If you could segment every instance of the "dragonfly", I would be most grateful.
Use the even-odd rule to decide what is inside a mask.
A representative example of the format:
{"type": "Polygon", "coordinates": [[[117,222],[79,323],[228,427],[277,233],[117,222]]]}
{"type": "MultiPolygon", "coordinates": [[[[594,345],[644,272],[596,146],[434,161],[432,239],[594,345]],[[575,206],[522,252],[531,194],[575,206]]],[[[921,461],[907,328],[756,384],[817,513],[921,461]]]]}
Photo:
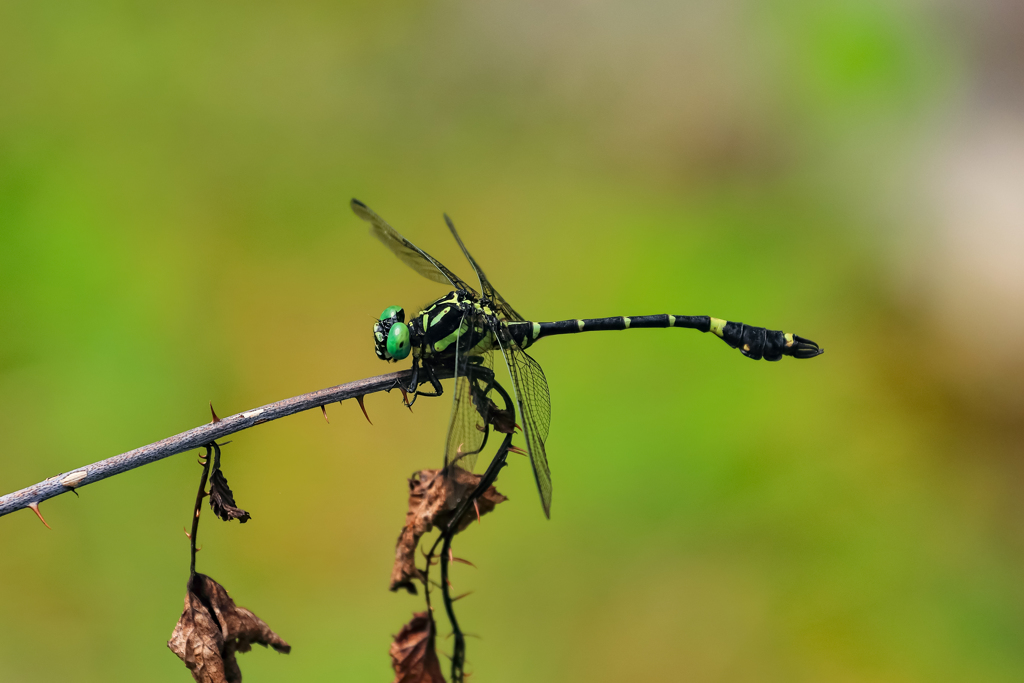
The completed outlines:
{"type": "Polygon", "coordinates": [[[398,362],[412,356],[412,375],[403,390],[412,395],[411,407],[417,396],[442,396],[443,388],[437,377],[443,367],[455,376],[454,396],[445,447],[445,467],[472,470],[478,454],[484,449],[490,429],[506,433],[521,428],[545,515],[550,518],[552,484],[545,448],[550,426],[551,406],[548,384],[541,366],[525,351],[543,337],[597,331],[676,327],[711,332],[750,359],[776,361],[785,356],[801,359],[813,358],[825,352],[815,342],[797,335],[708,316],[662,315],[626,316],[535,322],[524,319],[495,289],[464,244],[450,218],[444,214],[446,224],[475,273],[479,291],[407,239],[363,203],[353,198],[350,206],[357,216],[370,224],[370,232],[407,265],[427,279],[453,287],[453,291],[430,304],[406,321],[404,308],[389,305],[374,323],[375,354],[383,361],[398,362]],[[499,409],[489,396],[495,390],[507,395],[495,379],[493,357],[499,354],[512,379],[513,396],[522,427],[507,410],[499,409]]]}

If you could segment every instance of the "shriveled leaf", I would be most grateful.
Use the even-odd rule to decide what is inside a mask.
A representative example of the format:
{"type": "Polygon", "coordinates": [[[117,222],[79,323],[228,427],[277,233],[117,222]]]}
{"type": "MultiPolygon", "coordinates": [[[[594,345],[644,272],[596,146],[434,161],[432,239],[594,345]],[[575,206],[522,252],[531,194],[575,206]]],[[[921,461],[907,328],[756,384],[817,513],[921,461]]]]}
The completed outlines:
{"type": "Polygon", "coordinates": [[[412,620],[404,626],[394,640],[390,648],[390,654],[396,675],[393,683],[445,683],[440,668],[440,664],[435,647],[435,633],[433,621],[429,612],[415,613],[412,620]]]}
{"type": "MultiPolygon", "coordinates": [[[[516,425],[514,411],[500,409],[481,389],[478,385],[473,384],[472,399],[477,412],[485,422],[493,426],[496,431],[507,434],[513,432],[516,425]]],[[[477,430],[485,431],[484,425],[478,425],[477,430]]]]}
{"type": "MultiPolygon", "coordinates": [[[[476,505],[481,517],[486,514],[493,511],[498,504],[508,500],[506,496],[498,492],[494,486],[489,486],[477,500],[476,505]]],[[[477,512],[472,507],[460,520],[456,532],[461,532],[470,526],[477,518],[477,512]]],[[[442,512],[435,520],[435,525],[440,526],[446,525],[454,510],[442,512]]],[[[471,473],[464,473],[476,479],[476,483],[468,487],[468,493],[472,492],[482,477],[471,473]]]]}
{"type": "Polygon", "coordinates": [[[189,590],[185,598],[184,610],[167,645],[184,663],[191,672],[195,681],[202,683],[220,683],[228,680],[225,675],[223,656],[223,638],[220,628],[215,619],[197,596],[189,590]]]}
{"type": "Polygon", "coordinates": [[[395,591],[402,587],[414,595],[417,591],[413,580],[423,578],[415,563],[415,552],[420,537],[432,528],[433,520],[438,511],[446,502],[446,492],[441,470],[423,470],[408,480],[410,491],[405,525],[396,544],[396,557],[391,579],[390,590],[395,591]]]}
{"type": "Polygon", "coordinates": [[[210,477],[210,505],[216,516],[227,522],[233,519],[238,519],[240,523],[244,523],[251,518],[250,514],[246,511],[237,507],[234,500],[232,492],[220,468],[214,468],[210,477]]]}
{"type": "Polygon", "coordinates": [[[513,433],[516,425],[514,412],[497,408],[499,407],[488,398],[489,408],[486,414],[488,422],[493,426],[496,431],[507,434],[513,433]]]}
{"type": "Polygon", "coordinates": [[[185,663],[198,683],[241,683],[242,676],[235,657],[235,652],[249,652],[253,643],[272,647],[279,652],[288,654],[292,648],[251,611],[237,606],[220,584],[204,574],[195,574],[185,598],[184,610],[168,642],[168,647],[185,663]]]}
{"type": "MultiPolygon", "coordinates": [[[[422,579],[422,574],[416,566],[416,550],[420,537],[430,531],[433,527],[447,524],[461,502],[475,490],[483,477],[464,470],[456,468],[453,476],[446,477],[443,470],[423,470],[409,480],[410,490],[406,522],[396,545],[396,556],[390,583],[390,590],[406,589],[409,593],[416,594],[414,580],[422,579]]],[[[507,499],[491,485],[479,499],[478,504],[481,515],[493,510],[496,505],[507,499]]],[[[457,531],[463,531],[477,517],[472,508],[460,521],[457,531]]]]}

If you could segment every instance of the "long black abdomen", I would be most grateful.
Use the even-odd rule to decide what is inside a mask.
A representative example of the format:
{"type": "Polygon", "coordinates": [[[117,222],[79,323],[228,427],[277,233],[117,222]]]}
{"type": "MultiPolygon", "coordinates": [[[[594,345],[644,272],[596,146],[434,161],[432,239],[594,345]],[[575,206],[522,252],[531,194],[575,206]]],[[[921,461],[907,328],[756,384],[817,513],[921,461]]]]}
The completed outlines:
{"type": "Polygon", "coordinates": [[[706,316],[676,316],[664,314],[646,316],[567,320],[533,324],[533,341],[544,336],[594,331],[622,330],[636,328],[657,328],[678,327],[694,329],[704,332],[713,332],[730,346],[739,349],[746,357],[756,360],[763,359],[776,361],[787,355],[797,358],[812,358],[824,352],[815,342],[796,335],[706,316]]]}

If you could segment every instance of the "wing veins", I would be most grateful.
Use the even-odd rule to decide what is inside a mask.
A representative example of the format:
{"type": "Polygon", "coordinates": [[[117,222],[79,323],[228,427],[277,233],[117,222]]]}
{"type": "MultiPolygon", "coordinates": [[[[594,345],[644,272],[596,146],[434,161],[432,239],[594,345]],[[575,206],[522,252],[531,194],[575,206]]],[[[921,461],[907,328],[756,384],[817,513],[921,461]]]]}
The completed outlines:
{"type": "MultiPolygon", "coordinates": [[[[532,467],[545,514],[550,519],[552,485],[544,445],[550,423],[550,397],[545,376],[538,363],[521,349],[511,337],[506,339],[500,323],[491,321],[492,332],[497,340],[512,381],[516,402],[523,421],[523,428],[532,467]],[[536,399],[543,396],[545,414],[539,424],[535,413],[536,399]]],[[[462,241],[451,219],[445,214],[444,219],[450,230],[478,277],[482,293],[502,315],[506,321],[524,321],[523,317],[518,314],[492,286],[462,241]]]]}
{"type": "Polygon", "coordinates": [[[380,241],[403,262],[424,277],[438,283],[449,284],[456,289],[460,289],[475,294],[474,290],[460,278],[438,261],[408,240],[368,207],[358,200],[352,198],[350,205],[354,213],[363,220],[371,224],[371,234],[380,241]]]}

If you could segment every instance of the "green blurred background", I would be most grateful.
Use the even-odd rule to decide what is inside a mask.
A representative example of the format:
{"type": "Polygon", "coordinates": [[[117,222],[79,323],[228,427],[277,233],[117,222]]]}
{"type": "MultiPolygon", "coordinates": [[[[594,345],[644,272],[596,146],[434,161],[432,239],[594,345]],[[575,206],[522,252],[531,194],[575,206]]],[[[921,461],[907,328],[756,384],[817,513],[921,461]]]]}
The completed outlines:
{"type": "MultiPolygon", "coordinates": [[[[479,568],[455,567],[462,623],[469,633],[469,668],[482,681],[1024,681],[1021,333],[1024,329],[1024,12],[1010,2],[813,2],[806,0],[667,2],[60,3],[0,2],[0,490],[4,493],[207,422],[210,399],[221,415],[388,370],[372,353],[371,318],[392,303],[414,309],[445,292],[394,260],[346,207],[360,197],[416,243],[468,278],[468,270],[440,217],[447,210],[500,292],[532,320],[659,313],[706,314],[792,331],[818,341],[828,352],[812,362],[751,363],[709,335],[656,329],[552,339],[534,349],[551,383],[553,421],[548,449],[555,489],[551,521],[544,520],[528,467],[517,459],[498,482],[511,501],[459,538],[455,549],[479,568]]],[[[423,602],[386,589],[411,471],[439,465],[450,402],[422,399],[410,415],[392,394],[369,397],[370,427],[354,402],[310,412],[239,434],[225,453],[226,475],[253,521],[241,527],[205,517],[198,564],[295,646],[289,657],[260,649],[241,658],[246,681],[390,681],[389,639],[423,602]]],[[[187,681],[190,675],[164,645],[181,610],[189,559],[185,534],[200,468],[186,453],[43,504],[52,532],[25,510],[0,521],[0,681],[187,681]]]]}

